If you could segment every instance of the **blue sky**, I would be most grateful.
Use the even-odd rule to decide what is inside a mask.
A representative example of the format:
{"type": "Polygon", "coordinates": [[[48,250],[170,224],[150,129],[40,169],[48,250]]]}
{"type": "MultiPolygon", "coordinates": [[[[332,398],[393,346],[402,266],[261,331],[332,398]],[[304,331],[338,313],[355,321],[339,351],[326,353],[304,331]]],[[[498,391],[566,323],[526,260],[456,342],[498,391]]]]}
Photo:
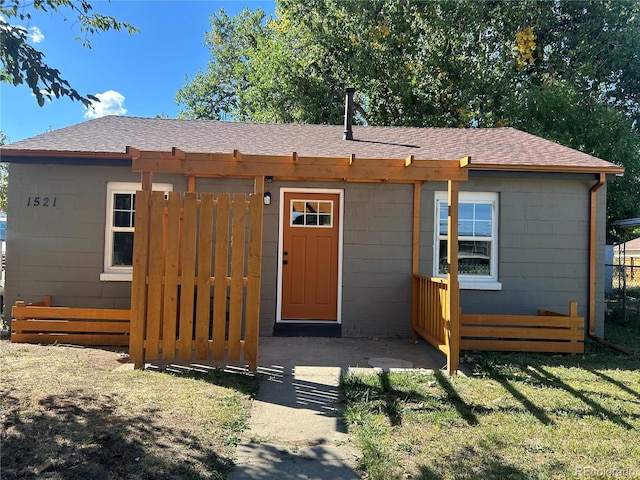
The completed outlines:
{"type": "Polygon", "coordinates": [[[181,1],[161,0],[90,0],[95,12],[116,17],[139,28],[141,32],[131,35],[125,32],[105,32],[89,37],[92,49],[82,48],[82,41],[75,38],[81,35],[71,18],[66,22],[59,13],[36,13],[28,25],[32,45],[43,52],[49,65],[59,69],[61,73],[79,93],[96,95],[102,100],[91,113],[80,103],[63,98],[52,100],[40,108],[28,87],[0,83],[0,129],[13,142],[49,131],[82,122],[98,115],[115,114],[142,117],[165,115],[175,118],[179,109],[174,100],[175,92],[185,84],[185,75],[192,76],[207,64],[209,53],[204,43],[205,32],[209,31],[209,16],[223,7],[232,16],[246,7],[252,9],[262,8],[267,14],[273,13],[276,3],[272,0],[185,0],[181,1]]]}

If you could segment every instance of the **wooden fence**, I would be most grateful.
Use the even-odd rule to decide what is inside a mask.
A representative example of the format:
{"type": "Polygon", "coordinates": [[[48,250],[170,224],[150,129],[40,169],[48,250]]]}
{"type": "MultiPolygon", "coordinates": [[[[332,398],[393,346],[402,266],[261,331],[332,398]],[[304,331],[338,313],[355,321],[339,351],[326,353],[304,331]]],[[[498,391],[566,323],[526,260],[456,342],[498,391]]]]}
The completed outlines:
{"type": "Polygon", "coordinates": [[[514,351],[570,353],[584,353],[584,317],[577,317],[577,302],[571,302],[569,315],[540,309],[538,316],[461,314],[460,341],[460,350],[467,350],[514,351]]]}
{"type": "Polygon", "coordinates": [[[449,352],[447,325],[449,318],[449,287],[447,279],[413,276],[413,283],[414,298],[412,328],[413,332],[423,338],[447,356],[449,352]]]}
{"type": "Polygon", "coordinates": [[[130,355],[137,367],[141,367],[147,359],[235,361],[244,359],[253,370],[257,365],[262,228],[262,198],[253,194],[248,202],[246,194],[214,194],[186,192],[183,199],[179,192],[170,192],[167,199],[162,192],[139,191],[136,195],[135,233],[131,306],[132,312],[130,355]]]}
{"type": "Polygon", "coordinates": [[[125,346],[129,345],[130,310],[56,307],[51,306],[51,296],[45,296],[43,301],[29,304],[19,301],[12,307],[11,341],[19,343],[31,343],[52,344],[57,343],[90,346],[125,346]]]}

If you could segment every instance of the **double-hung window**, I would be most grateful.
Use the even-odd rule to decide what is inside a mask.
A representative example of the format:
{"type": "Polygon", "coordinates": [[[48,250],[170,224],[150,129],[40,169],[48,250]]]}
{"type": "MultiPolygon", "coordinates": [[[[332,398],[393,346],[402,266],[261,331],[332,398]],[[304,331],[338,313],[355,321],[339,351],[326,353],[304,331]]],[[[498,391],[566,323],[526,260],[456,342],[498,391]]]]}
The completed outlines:
{"type": "MultiPolygon", "coordinates": [[[[502,285],[498,281],[498,193],[459,192],[458,229],[458,257],[459,279],[462,288],[477,289],[500,289],[502,285]]],[[[435,214],[436,222],[434,248],[434,275],[443,277],[447,274],[448,216],[447,192],[435,192],[435,214]]]]}
{"type": "MultiPolygon", "coordinates": [[[[104,268],[104,273],[100,276],[101,280],[131,280],[133,260],[133,243],[135,224],[136,191],[141,189],[141,183],[117,182],[108,182],[107,187],[104,268]]],[[[153,190],[168,192],[173,190],[173,186],[169,184],[153,184],[153,190]]]]}

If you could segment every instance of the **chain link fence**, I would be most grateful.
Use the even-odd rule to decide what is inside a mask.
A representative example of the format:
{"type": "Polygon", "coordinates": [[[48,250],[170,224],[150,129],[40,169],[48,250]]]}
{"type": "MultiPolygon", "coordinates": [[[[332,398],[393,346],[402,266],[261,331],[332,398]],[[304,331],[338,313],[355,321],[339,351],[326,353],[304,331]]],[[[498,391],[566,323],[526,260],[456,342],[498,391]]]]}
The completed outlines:
{"type": "Polygon", "coordinates": [[[632,258],[617,258],[613,259],[613,263],[606,264],[606,304],[607,308],[606,312],[608,321],[624,324],[635,320],[640,319],[640,258],[630,257],[632,258]]]}

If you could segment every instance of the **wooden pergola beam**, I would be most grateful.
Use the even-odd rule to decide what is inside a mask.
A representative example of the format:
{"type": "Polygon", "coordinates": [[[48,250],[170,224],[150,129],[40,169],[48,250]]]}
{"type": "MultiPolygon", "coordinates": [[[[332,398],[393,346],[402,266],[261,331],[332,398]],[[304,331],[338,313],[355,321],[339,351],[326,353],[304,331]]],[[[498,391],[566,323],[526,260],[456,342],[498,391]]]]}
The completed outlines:
{"type": "Polygon", "coordinates": [[[175,173],[196,176],[210,176],[236,178],[253,178],[267,174],[273,177],[306,180],[311,179],[333,181],[377,181],[400,182],[431,181],[467,181],[469,158],[450,160],[429,160],[409,158],[401,159],[359,158],[355,163],[355,154],[348,157],[304,157],[294,153],[292,156],[243,154],[237,150],[232,153],[187,153],[144,151],[135,150],[136,154],[132,159],[132,168],[134,172],[175,173]]]}
{"type": "Polygon", "coordinates": [[[186,153],[182,150],[176,147],[172,147],[171,153],[173,157],[174,157],[180,160],[184,160],[186,157],[186,153]]]}

